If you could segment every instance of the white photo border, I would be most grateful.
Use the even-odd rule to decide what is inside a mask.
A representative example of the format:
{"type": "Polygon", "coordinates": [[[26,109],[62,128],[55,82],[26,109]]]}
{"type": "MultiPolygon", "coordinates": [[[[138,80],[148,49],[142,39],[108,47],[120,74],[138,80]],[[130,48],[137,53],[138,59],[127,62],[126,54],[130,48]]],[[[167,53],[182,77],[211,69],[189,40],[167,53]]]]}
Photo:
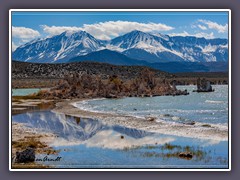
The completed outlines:
{"type": "Polygon", "coordinates": [[[10,9],[9,12],[9,171],[231,171],[231,9],[10,9]],[[123,169],[114,168],[112,169],[104,168],[100,169],[92,168],[88,169],[88,168],[81,169],[75,168],[67,169],[69,168],[63,168],[35,169],[16,169],[12,168],[12,110],[12,70],[12,12],[94,12],[99,12],[228,12],[228,50],[229,54],[228,63],[229,68],[228,69],[228,169],[218,169],[210,168],[208,169],[204,168],[200,169],[183,168],[173,169],[175,168],[162,169],[158,168],[154,169],[147,168],[143,169],[144,168],[134,169],[135,168],[123,169]]]}

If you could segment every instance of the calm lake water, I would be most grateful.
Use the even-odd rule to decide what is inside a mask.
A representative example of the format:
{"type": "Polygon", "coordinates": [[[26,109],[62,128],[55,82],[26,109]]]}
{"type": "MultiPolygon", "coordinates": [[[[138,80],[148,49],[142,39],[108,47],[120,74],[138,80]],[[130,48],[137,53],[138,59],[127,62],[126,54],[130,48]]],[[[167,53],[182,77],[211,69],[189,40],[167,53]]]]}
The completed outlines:
{"type": "Polygon", "coordinates": [[[24,89],[12,89],[12,96],[25,96],[31,94],[36,93],[42,89],[36,88],[26,88],[24,89]]]}
{"type": "MultiPolygon", "coordinates": [[[[42,162],[43,164],[52,165],[58,168],[228,168],[228,141],[204,140],[165,135],[156,133],[152,133],[132,128],[128,128],[116,125],[114,126],[106,124],[98,120],[78,118],[56,113],[49,111],[39,111],[27,113],[19,114],[12,117],[13,122],[23,123],[30,127],[38,128],[39,131],[46,132],[50,132],[55,134],[59,137],[50,145],[55,149],[61,152],[57,155],[51,155],[47,157],[51,158],[62,157],[61,162],[42,162]],[[183,159],[177,156],[181,151],[191,151],[194,155],[192,159],[183,159]]],[[[36,157],[41,158],[47,156],[43,154],[36,157]]]]}
{"type": "Polygon", "coordinates": [[[104,112],[118,114],[130,115],[140,117],[145,117],[150,116],[171,123],[171,122],[175,123],[177,122],[181,123],[192,121],[203,123],[213,124],[217,124],[223,127],[228,127],[228,86],[224,85],[218,85],[214,86],[215,92],[205,93],[201,93],[193,92],[191,91],[197,87],[195,86],[178,86],[177,88],[182,90],[187,89],[190,95],[186,96],[165,96],[142,98],[133,98],[111,99],[103,99],[86,101],[80,102],[75,104],[75,106],[81,109],[97,112],[104,112]]]}
{"type": "MultiPolygon", "coordinates": [[[[228,141],[206,140],[153,133],[132,128],[127,128],[122,126],[106,124],[100,120],[79,118],[57,113],[48,110],[40,111],[28,112],[11,116],[13,122],[23,123],[29,127],[37,128],[39,131],[55,133],[58,137],[51,145],[55,149],[60,151],[58,155],[53,155],[47,156],[50,158],[62,157],[61,161],[57,162],[41,162],[59,168],[228,168],[228,141]],[[189,151],[193,153],[193,158],[189,159],[180,158],[178,154],[184,151],[189,151]]],[[[141,98],[127,98],[115,100],[106,99],[90,101],[86,101],[83,103],[78,103],[79,107],[94,111],[106,111],[110,113],[129,114],[136,116],[145,116],[148,114],[161,118],[170,123],[177,121],[172,117],[179,117],[182,121],[191,120],[210,123],[216,123],[226,127],[228,122],[227,99],[227,86],[214,86],[216,92],[208,93],[192,93],[188,96],[141,98]]],[[[194,86],[180,87],[180,88],[192,90],[194,86]]],[[[47,155],[41,154],[36,157],[41,159],[47,155]]]]}

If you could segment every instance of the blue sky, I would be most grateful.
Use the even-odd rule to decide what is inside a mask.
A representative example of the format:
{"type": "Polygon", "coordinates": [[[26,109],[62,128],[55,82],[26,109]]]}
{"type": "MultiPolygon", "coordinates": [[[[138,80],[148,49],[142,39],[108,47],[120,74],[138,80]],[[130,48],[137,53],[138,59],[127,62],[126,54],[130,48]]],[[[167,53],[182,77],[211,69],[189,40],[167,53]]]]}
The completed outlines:
{"type": "Polygon", "coordinates": [[[108,40],[136,29],[146,32],[154,33],[158,32],[163,34],[167,34],[173,36],[179,35],[184,36],[189,36],[193,35],[198,37],[213,38],[228,38],[228,12],[12,12],[12,43],[14,48],[31,40],[38,38],[44,38],[53,36],[67,30],[72,31],[84,30],[91,34],[98,39],[108,40]]]}

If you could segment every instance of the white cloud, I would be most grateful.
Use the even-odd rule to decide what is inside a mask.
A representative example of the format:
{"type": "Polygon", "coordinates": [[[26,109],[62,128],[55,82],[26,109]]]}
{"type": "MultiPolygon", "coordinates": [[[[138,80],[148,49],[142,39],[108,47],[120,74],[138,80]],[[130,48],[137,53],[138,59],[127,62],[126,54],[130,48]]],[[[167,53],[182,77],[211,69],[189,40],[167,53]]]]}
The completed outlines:
{"type": "Polygon", "coordinates": [[[139,30],[144,32],[161,31],[168,31],[173,29],[173,27],[165,25],[166,24],[156,23],[142,23],[126,21],[107,21],[109,22],[104,22],[93,24],[84,24],[83,26],[85,31],[86,31],[98,38],[103,39],[110,39],[111,37],[115,37],[134,30],[139,30]]]}
{"type": "Polygon", "coordinates": [[[103,22],[92,24],[84,24],[83,27],[79,27],[73,26],[74,27],[68,26],[51,26],[43,25],[41,26],[45,32],[51,35],[56,35],[61,33],[65,31],[74,31],[83,30],[89,33],[95,37],[99,39],[106,40],[108,40],[112,38],[134,30],[139,30],[144,32],[163,31],[168,31],[174,29],[173,27],[164,24],[158,23],[154,23],[150,22],[148,23],[144,23],[125,21],[106,21],[108,22],[103,22]]]}
{"type": "Polygon", "coordinates": [[[228,31],[228,25],[227,24],[223,25],[219,24],[218,23],[207,20],[199,19],[201,20],[197,20],[200,22],[208,26],[209,29],[214,29],[218,31],[220,33],[224,33],[228,31]]]}
{"type": "Polygon", "coordinates": [[[30,28],[22,27],[17,27],[13,26],[12,29],[12,36],[17,38],[24,39],[33,39],[40,36],[40,33],[37,31],[30,28]]]}
{"type": "Polygon", "coordinates": [[[213,39],[214,38],[214,34],[212,31],[210,34],[201,32],[199,33],[193,34],[189,34],[189,33],[185,31],[181,33],[173,33],[169,35],[172,36],[185,36],[183,37],[187,36],[191,36],[200,37],[198,38],[203,37],[207,39],[213,39]]]}
{"type": "Polygon", "coordinates": [[[207,30],[207,27],[203,25],[200,25],[199,23],[198,27],[203,30],[207,30]]]}
{"type": "Polygon", "coordinates": [[[12,51],[15,51],[18,46],[13,42],[12,43],[12,51]]]}
{"type": "Polygon", "coordinates": [[[41,25],[41,26],[45,33],[46,32],[48,34],[54,36],[52,35],[57,35],[63,33],[61,32],[70,31],[77,31],[84,30],[80,27],[72,26],[73,27],[67,26],[53,26],[41,25]]]}

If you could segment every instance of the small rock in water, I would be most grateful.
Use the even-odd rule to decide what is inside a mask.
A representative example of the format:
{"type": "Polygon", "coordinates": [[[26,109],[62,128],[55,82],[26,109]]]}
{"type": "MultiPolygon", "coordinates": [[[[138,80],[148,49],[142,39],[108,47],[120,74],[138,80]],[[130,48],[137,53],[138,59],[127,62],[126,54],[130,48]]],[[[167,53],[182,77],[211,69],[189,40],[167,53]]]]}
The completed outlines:
{"type": "Polygon", "coordinates": [[[190,125],[195,125],[195,122],[193,120],[192,122],[187,122],[183,124],[190,125]]]}
{"type": "Polygon", "coordinates": [[[148,117],[147,120],[150,121],[155,121],[156,118],[152,117],[148,117]]]}
{"type": "Polygon", "coordinates": [[[193,90],[193,92],[214,92],[214,90],[211,85],[210,81],[205,79],[206,78],[200,79],[202,78],[198,78],[197,81],[197,90],[193,90]]]}
{"type": "Polygon", "coordinates": [[[193,156],[191,152],[182,152],[180,153],[179,154],[180,159],[181,158],[192,159],[193,156]]]}
{"type": "Polygon", "coordinates": [[[121,135],[121,139],[124,139],[124,137],[125,136],[121,135]]]}

